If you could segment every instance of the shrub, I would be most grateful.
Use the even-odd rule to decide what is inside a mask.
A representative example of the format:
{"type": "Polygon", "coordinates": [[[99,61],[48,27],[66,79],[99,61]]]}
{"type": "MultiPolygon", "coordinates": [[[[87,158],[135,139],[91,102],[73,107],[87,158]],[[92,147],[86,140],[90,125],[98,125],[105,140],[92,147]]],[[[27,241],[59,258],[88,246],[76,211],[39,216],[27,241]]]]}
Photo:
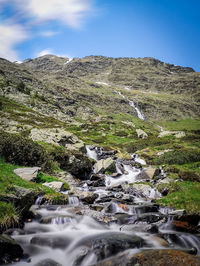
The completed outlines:
{"type": "Polygon", "coordinates": [[[42,167],[43,170],[51,170],[52,167],[50,157],[47,153],[43,147],[29,139],[20,136],[15,134],[0,132],[0,156],[3,157],[8,162],[15,164],[27,166],[38,166],[42,167]]]}
{"type": "Polygon", "coordinates": [[[176,150],[168,152],[164,154],[158,159],[155,161],[159,164],[181,164],[179,165],[186,164],[192,162],[196,162],[200,161],[200,152],[196,150],[190,149],[179,149],[181,150],[176,150]]]}
{"type": "Polygon", "coordinates": [[[24,92],[25,90],[25,85],[22,81],[18,83],[16,89],[21,92],[24,92]]]}

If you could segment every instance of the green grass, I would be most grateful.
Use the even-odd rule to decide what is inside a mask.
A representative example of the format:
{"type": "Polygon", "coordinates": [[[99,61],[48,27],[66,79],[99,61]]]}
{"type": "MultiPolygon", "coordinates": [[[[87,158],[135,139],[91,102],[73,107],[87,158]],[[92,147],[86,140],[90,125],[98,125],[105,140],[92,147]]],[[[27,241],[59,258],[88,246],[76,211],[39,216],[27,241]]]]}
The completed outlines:
{"type": "MultiPolygon", "coordinates": [[[[32,189],[37,192],[40,193],[44,193],[53,197],[55,195],[57,198],[58,194],[63,196],[63,194],[57,193],[56,194],[54,190],[33,182],[26,181],[22,179],[13,172],[14,170],[15,169],[21,167],[7,163],[6,164],[2,158],[0,158],[0,194],[7,194],[13,192],[12,190],[12,186],[18,186],[23,187],[28,189],[32,189]]],[[[47,177],[50,178],[50,176],[43,174],[47,177]]]]}
{"type": "Polygon", "coordinates": [[[10,227],[14,225],[19,222],[19,215],[16,209],[13,205],[14,204],[0,201],[0,227],[4,227],[5,228],[10,227]]]}
{"type": "Polygon", "coordinates": [[[188,119],[190,118],[182,120],[174,121],[163,121],[159,123],[160,125],[164,127],[165,130],[178,131],[196,131],[200,130],[200,119],[188,119]]]}
{"type": "Polygon", "coordinates": [[[174,207],[177,209],[184,209],[189,213],[195,213],[200,214],[200,183],[196,182],[184,181],[182,182],[177,182],[171,183],[169,186],[170,192],[171,193],[161,199],[157,200],[158,203],[164,206],[169,206],[174,207]]]}

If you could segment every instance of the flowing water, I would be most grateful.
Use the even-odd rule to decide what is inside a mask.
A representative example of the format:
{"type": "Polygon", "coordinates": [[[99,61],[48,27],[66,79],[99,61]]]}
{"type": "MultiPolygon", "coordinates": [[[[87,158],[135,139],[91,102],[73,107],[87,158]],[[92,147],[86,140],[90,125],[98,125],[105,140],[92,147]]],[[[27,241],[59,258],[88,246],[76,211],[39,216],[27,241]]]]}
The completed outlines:
{"type": "Polygon", "coordinates": [[[137,114],[138,118],[142,119],[140,120],[145,120],[145,118],[141,111],[140,110],[134,102],[130,100],[119,91],[114,91],[123,98],[127,100],[130,106],[133,107],[137,114]]]}
{"type": "MultiPolygon", "coordinates": [[[[133,248],[138,252],[143,249],[172,248],[196,248],[200,254],[200,239],[198,235],[175,231],[172,224],[174,219],[172,213],[173,209],[160,207],[151,200],[162,196],[153,186],[142,194],[128,194],[130,187],[128,184],[136,182],[138,176],[144,168],[130,165],[117,159],[116,164],[117,172],[115,176],[108,175],[104,175],[105,181],[105,186],[99,187],[88,186],[87,182],[76,188],[87,193],[89,190],[98,195],[93,204],[85,204],[75,195],[69,196],[69,204],[64,206],[42,205],[42,197],[38,198],[35,205],[31,209],[36,217],[30,222],[26,223],[23,231],[16,229],[13,233],[12,237],[22,246],[27,257],[19,262],[11,265],[21,266],[36,265],[46,259],[51,259],[64,266],[73,266],[77,265],[86,266],[93,264],[122,250],[133,248]],[[133,239],[137,239],[137,244],[133,243],[133,239]],[[163,241],[168,244],[168,246],[163,246],[163,241]],[[154,233],[159,232],[158,236],[154,233]],[[153,232],[156,228],[157,232],[153,232]]],[[[87,146],[87,152],[88,156],[98,161],[97,149],[93,146],[87,146]]],[[[141,159],[137,155],[133,155],[133,162],[142,164],[144,167],[146,162],[141,159]]],[[[100,150],[100,154],[103,154],[103,150],[100,150]]],[[[42,265],[46,265],[44,261],[42,265]]]]}

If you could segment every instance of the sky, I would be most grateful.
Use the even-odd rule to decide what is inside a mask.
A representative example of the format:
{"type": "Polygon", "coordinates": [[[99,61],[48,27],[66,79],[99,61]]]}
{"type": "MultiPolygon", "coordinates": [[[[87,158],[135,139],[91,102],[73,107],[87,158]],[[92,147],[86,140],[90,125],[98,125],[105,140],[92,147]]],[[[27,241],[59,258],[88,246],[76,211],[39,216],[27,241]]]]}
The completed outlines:
{"type": "Polygon", "coordinates": [[[92,55],[100,55],[112,57],[153,57],[165,62],[183,66],[189,66],[200,72],[200,0],[0,0],[0,56],[11,61],[20,61],[29,58],[33,58],[47,54],[54,54],[71,58],[76,57],[82,57],[92,55]]]}

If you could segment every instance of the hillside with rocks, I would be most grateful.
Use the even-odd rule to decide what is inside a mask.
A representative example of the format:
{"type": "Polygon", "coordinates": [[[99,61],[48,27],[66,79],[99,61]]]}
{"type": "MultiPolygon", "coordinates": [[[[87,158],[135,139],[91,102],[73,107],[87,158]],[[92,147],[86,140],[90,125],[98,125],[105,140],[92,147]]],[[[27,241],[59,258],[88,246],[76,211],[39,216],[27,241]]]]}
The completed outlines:
{"type": "Polygon", "coordinates": [[[46,55],[33,59],[28,59],[19,64],[0,58],[0,249],[0,264],[27,265],[67,265],[100,265],[162,265],[183,265],[183,259],[186,264],[199,265],[200,245],[200,193],[200,74],[189,67],[183,67],[165,63],[153,58],[114,58],[99,56],[91,56],[73,59],[51,55],[46,55]]]}

